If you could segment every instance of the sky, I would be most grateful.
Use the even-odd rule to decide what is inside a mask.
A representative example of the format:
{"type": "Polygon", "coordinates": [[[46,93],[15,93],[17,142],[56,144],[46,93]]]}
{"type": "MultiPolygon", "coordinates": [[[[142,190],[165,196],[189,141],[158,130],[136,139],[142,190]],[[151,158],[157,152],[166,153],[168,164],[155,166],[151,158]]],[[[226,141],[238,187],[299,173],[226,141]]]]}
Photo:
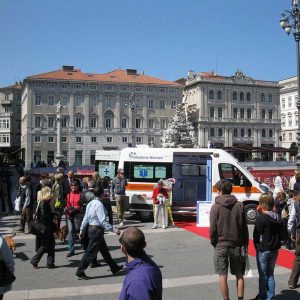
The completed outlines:
{"type": "Polygon", "coordinates": [[[234,75],[237,69],[241,69],[246,76],[263,80],[280,80],[296,76],[296,44],[292,35],[286,35],[279,25],[282,10],[291,9],[291,0],[117,0],[0,0],[0,87],[8,86],[29,76],[61,69],[62,65],[72,65],[84,72],[101,74],[117,69],[132,68],[158,78],[173,81],[186,76],[189,70],[196,72],[213,71],[221,75],[228,76],[234,75]]]}

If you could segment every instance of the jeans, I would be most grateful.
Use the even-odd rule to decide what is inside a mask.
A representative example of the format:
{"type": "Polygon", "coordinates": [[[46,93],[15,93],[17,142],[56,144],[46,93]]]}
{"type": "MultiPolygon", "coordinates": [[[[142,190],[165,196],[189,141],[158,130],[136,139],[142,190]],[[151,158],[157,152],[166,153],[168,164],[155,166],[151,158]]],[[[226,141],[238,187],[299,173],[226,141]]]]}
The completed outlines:
{"type": "Polygon", "coordinates": [[[111,270],[113,273],[118,269],[118,265],[117,264],[112,258],[110,254],[106,243],[104,237],[104,230],[101,228],[97,226],[89,226],[88,230],[88,234],[89,240],[87,248],[80,262],[77,270],[76,275],[82,275],[86,269],[93,260],[99,251],[100,251],[104,259],[109,266],[111,270]]]}
{"type": "Polygon", "coordinates": [[[68,234],[68,238],[67,236],[68,242],[68,248],[69,252],[74,253],[74,241],[75,227],[73,219],[67,218],[68,234]]]}
{"type": "Polygon", "coordinates": [[[265,251],[261,251],[257,250],[257,255],[256,255],[258,271],[259,275],[259,291],[258,298],[261,299],[271,300],[275,299],[275,287],[274,272],[275,264],[278,254],[278,250],[265,251]]]}

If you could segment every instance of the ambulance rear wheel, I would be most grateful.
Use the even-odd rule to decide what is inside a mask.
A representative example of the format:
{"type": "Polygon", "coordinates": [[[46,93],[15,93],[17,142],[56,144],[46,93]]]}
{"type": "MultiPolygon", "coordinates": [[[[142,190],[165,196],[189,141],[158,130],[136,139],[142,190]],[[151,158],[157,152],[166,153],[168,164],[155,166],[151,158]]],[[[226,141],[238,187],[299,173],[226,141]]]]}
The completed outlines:
{"type": "Polygon", "coordinates": [[[153,215],[152,211],[140,211],[137,213],[141,221],[146,222],[154,221],[153,220],[153,215]]]}
{"type": "Polygon", "coordinates": [[[253,203],[251,204],[246,204],[244,208],[247,220],[247,223],[250,224],[254,224],[257,218],[258,214],[256,208],[257,208],[257,204],[253,204],[253,203]]]}

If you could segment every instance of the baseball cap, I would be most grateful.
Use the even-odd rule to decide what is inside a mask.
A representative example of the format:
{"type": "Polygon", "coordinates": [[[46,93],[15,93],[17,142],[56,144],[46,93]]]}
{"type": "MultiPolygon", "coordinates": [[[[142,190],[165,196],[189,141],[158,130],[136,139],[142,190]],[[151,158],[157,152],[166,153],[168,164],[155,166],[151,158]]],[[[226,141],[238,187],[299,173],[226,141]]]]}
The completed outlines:
{"type": "Polygon", "coordinates": [[[118,168],[117,171],[117,173],[124,173],[124,169],[122,168],[118,168]]]}

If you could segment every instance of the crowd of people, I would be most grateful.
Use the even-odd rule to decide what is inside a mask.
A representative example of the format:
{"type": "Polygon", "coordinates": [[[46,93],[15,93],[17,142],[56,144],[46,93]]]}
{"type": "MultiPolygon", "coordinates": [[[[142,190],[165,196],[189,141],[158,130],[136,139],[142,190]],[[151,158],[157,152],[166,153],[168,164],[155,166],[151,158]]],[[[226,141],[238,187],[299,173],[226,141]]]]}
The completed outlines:
{"type": "MultiPolygon", "coordinates": [[[[127,181],[124,176],[124,169],[118,169],[116,177],[109,182],[105,179],[100,178],[99,174],[95,172],[89,177],[75,178],[73,171],[69,171],[65,177],[63,168],[57,168],[57,172],[53,174],[41,174],[38,183],[34,186],[26,176],[20,176],[17,191],[18,207],[14,207],[20,212],[20,222],[18,231],[24,233],[33,233],[34,222],[41,224],[45,230],[40,234],[36,233],[35,253],[30,262],[34,269],[39,269],[39,263],[43,255],[47,253],[47,269],[56,268],[55,261],[55,238],[59,237],[62,231],[67,228],[68,251],[66,258],[72,257],[75,253],[74,241],[79,240],[84,253],[76,269],[75,277],[80,280],[91,279],[84,273],[88,267],[94,268],[100,266],[97,257],[99,251],[104,260],[110,268],[112,275],[116,275],[123,270],[123,265],[117,264],[110,254],[104,235],[104,231],[110,231],[121,236],[119,241],[121,250],[127,258],[128,263],[127,267],[128,273],[119,299],[131,299],[138,291],[140,299],[162,299],[162,275],[156,264],[149,258],[144,250],[146,244],[143,232],[135,227],[126,228],[121,235],[121,230],[124,225],[125,201],[127,181]],[[111,204],[111,199],[116,201],[118,223],[119,227],[113,226],[113,216],[111,204]],[[62,219],[65,214],[66,225],[62,225],[62,219]]],[[[0,259],[7,254],[7,245],[1,236],[0,243],[0,259]]],[[[0,284],[0,300],[2,299],[4,293],[11,289],[11,284],[2,288],[0,284]]],[[[7,257],[7,264],[14,273],[14,263],[7,257]]]]}
{"type": "MultiPolygon", "coordinates": [[[[274,270],[279,250],[283,244],[287,249],[295,251],[295,257],[291,274],[288,281],[288,286],[291,290],[296,288],[300,274],[300,171],[296,170],[294,176],[291,178],[288,191],[285,191],[282,184],[282,174],[278,172],[275,182],[275,188],[273,192],[267,192],[260,195],[259,204],[257,208],[258,216],[255,223],[253,234],[253,241],[256,252],[257,267],[259,276],[258,287],[258,293],[252,300],[270,299],[275,299],[275,285],[274,270]]],[[[238,299],[242,300],[244,296],[244,287],[245,289],[244,277],[248,252],[249,235],[246,218],[242,203],[232,194],[232,183],[224,179],[215,184],[219,194],[216,198],[210,212],[210,241],[214,248],[214,263],[215,271],[219,276],[220,291],[224,300],[229,300],[229,291],[227,281],[229,266],[231,274],[236,276],[236,286],[238,299]]]]}

